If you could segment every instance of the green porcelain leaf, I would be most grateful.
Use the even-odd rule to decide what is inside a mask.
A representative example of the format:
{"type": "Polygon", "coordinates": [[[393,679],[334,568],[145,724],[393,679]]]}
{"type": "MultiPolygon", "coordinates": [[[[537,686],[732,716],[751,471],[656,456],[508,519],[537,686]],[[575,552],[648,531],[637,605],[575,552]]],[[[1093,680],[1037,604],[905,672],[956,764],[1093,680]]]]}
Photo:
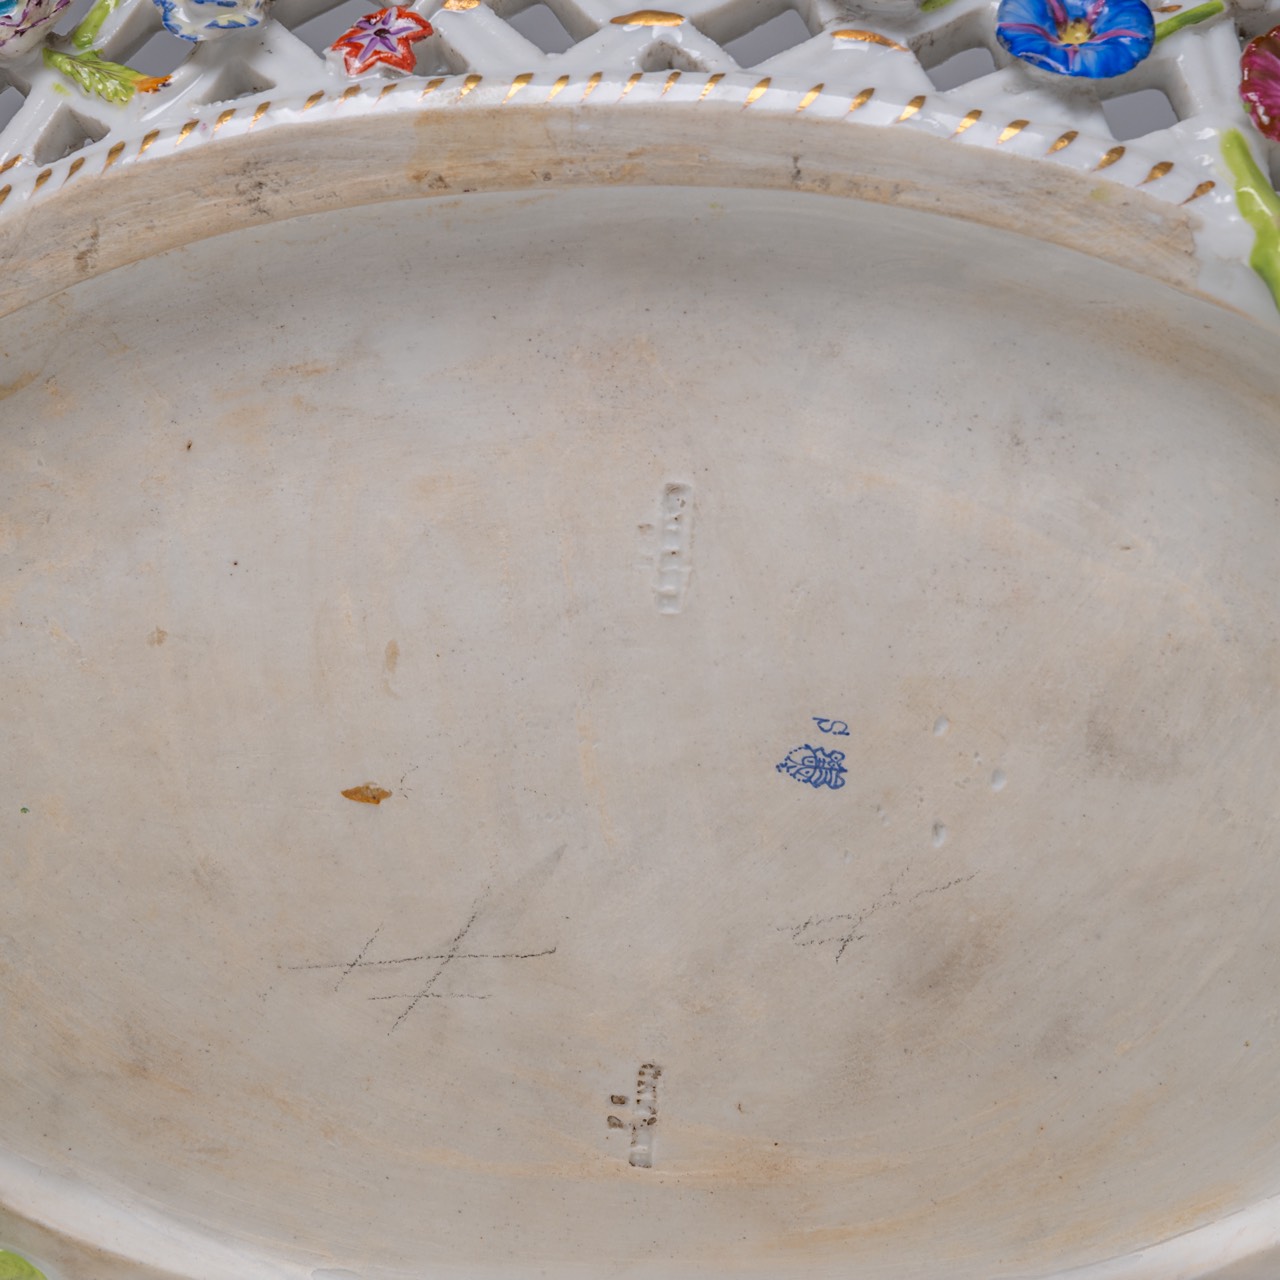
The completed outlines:
{"type": "Polygon", "coordinates": [[[46,48],[43,52],[45,64],[67,77],[86,93],[95,95],[109,102],[120,104],[128,103],[137,91],[150,92],[164,84],[165,80],[147,76],[126,66],[104,60],[96,53],[91,51],[78,54],[67,53],[46,48]]]}
{"type": "Polygon", "coordinates": [[[104,22],[118,6],[121,0],[95,0],[88,13],[72,33],[72,43],[77,49],[84,50],[90,48],[96,40],[104,22]]]}
{"type": "Polygon", "coordinates": [[[1222,137],[1221,144],[1224,161],[1233,178],[1237,208],[1241,215],[1254,231],[1255,241],[1249,260],[1251,266],[1268,286],[1276,303],[1280,308],[1280,199],[1255,161],[1242,134],[1237,129],[1230,129],[1222,137]]]}
{"type": "Polygon", "coordinates": [[[0,1250],[0,1280],[46,1280],[44,1274],[18,1254],[5,1250],[0,1250]]]}

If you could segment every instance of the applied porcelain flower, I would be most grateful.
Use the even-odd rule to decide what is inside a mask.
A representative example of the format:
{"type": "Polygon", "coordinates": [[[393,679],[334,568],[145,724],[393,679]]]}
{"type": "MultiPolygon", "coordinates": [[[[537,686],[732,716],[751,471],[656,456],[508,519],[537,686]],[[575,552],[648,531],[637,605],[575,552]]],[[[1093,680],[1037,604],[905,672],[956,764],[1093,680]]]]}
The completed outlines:
{"type": "Polygon", "coordinates": [[[0,0],[0,61],[20,57],[43,39],[60,13],[70,4],[70,0],[12,0],[0,0]]]}
{"type": "Polygon", "coordinates": [[[361,75],[377,66],[385,66],[410,74],[415,68],[415,55],[410,45],[433,34],[433,28],[430,23],[408,8],[388,7],[364,16],[331,46],[331,52],[342,54],[347,75],[361,75]]]}
{"type": "Polygon", "coordinates": [[[1240,95],[1247,107],[1256,128],[1265,136],[1280,142],[1280,26],[1251,40],[1245,47],[1241,59],[1240,95]]]}
{"type": "Polygon", "coordinates": [[[1092,78],[1111,78],[1130,70],[1149,55],[1155,39],[1155,24],[1150,8],[1140,0],[1001,0],[997,15],[997,35],[1003,45],[1017,57],[1037,67],[1056,74],[1092,78]]]}
{"type": "Polygon", "coordinates": [[[257,27],[264,21],[268,0],[155,0],[165,27],[171,34],[190,41],[202,41],[236,31],[257,27]]]}

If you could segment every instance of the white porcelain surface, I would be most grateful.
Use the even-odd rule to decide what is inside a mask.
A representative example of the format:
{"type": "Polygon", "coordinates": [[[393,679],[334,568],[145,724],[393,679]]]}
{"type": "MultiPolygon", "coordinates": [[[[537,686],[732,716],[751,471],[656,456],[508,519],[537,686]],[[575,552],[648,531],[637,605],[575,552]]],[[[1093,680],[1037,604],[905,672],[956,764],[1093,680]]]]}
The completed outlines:
{"type": "Polygon", "coordinates": [[[937,1277],[1011,1280],[1093,1266],[1112,1277],[1205,1275],[1277,1238],[1280,1041],[1276,1018],[1277,548],[1280,483],[1273,336],[1228,312],[1070,251],[905,209],[786,192],[603,188],[403,201],[243,230],[92,279],[0,321],[7,462],[0,549],[4,892],[0,896],[0,1227],[57,1277],[937,1277]],[[801,746],[843,753],[840,787],[812,785],[777,767],[801,746]],[[367,785],[391,793],[375,805],[342,794],[367,785]]]}

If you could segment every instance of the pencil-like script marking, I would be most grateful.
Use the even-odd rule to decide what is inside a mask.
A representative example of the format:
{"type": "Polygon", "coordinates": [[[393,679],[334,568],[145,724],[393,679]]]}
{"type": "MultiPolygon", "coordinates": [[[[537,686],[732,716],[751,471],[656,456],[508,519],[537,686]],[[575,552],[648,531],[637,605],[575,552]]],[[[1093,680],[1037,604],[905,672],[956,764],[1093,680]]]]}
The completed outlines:
{"type": "Polygon", "coordinates": [[[412,990],[385,994],[376,992],[364,998],[375,1001],[395,1001],[402,1005],[387,1034],[394,1033],[424,1001],[438,999],[489,999],[489,994],[442,989],[448,972],[461,964],[472,969],[474,961],[526,961],[555,955],[556,947],[527,951],[483,951],[462,947],[479,918],[484,899],[482,895],[461,927],[445,945],[416,954],[373,959],[370,954],[382,930],[381,924],[364,943],[352,959],[292,966],[296,970],[339,970],[333,990],[337,991],[359,971],[400,973],[405,966],[416,978],[412,990]]]}

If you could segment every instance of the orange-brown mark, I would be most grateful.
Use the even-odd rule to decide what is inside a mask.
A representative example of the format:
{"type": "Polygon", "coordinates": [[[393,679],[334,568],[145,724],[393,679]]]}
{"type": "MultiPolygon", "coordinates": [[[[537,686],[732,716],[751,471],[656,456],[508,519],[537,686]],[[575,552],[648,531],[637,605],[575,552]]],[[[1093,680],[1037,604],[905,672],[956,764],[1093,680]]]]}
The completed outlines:
{"type": "Polygon", "coordinates": [[[391,792],[372,783],[366,783],[359,786],[344,790],[341,793],[345,798],[360,803],[377,805],[391,796],[391,792]]]}
{"type": "Polygon", "coordinates": [[[30,372],[20,376],[12,382],[6,383],[0,383],[0,401],[19,392],[35,380],[37,372],[30,372]]]}
{"type": "Polygon", "coordinates": [[[168,632],[158,626],[147,637],[148,644],[157,647],[164,644],[168,636],[168,632]]]}
{"type": "Polygon", "coordinates": [[[400,652],[399,646],[396,640],[393,639],[388,641],[385,650],[385,656],[384,660],[385,668],[388,674],[394,674],[399,660],[400,652]]]}

